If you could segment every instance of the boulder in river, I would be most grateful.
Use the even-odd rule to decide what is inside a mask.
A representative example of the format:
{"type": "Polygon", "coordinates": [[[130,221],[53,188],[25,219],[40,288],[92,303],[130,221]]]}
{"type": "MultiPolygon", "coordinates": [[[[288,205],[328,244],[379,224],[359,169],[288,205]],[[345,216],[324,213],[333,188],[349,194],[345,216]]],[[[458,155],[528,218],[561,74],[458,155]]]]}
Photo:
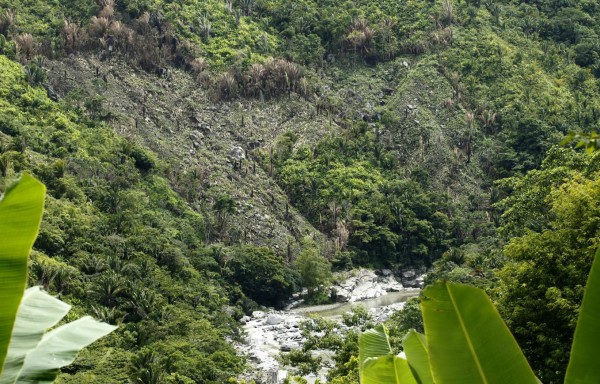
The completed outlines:
{"type": "Polygon", "coordinates": [[[266,321],[265,321],[267,325],[277,325],[283,322],[284,320],[282,316],[275,314],[270,314],[266,319],[266,321]]]}
{"type": "Polygon", "coordinates": [[[261,319],[265,317],[265,312],[261,311],[253,311],[252,313],[252,317],[256,319],[261,319]]]}

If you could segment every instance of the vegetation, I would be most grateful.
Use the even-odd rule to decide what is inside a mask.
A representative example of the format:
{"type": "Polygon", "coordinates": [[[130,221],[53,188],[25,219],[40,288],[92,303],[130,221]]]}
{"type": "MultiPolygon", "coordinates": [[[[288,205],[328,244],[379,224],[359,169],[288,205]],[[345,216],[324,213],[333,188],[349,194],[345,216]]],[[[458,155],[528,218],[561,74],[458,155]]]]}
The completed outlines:
{"type": "Polygon", "coordinates": [[[595,208],[598,195],[596,184],[598,180],[597,171],[584,165],[586,160],[595,163],[594,159],[583,159],[582,168],[571,165],[568,151],[558,151],[546,160],[540,171],[533,171],[515,183],[512,195],[506,202],[511,208],[505,212],[503,229],[509,237],[517,231],[523,234],[510,240],[504,249],[504,254],[515,262],[506,265],[500,273],[502,284],[499,288],[501,310],[533,364],[546,367],[540,377],[542,381],[560,380],[561,374],[550,374],[563,371],[569,358],[563,353],[571,343],[584,286],[597,244],[598,237],[595,208]],[[523,215],[525,202],[532,221],[523,217],[516,219],[516,214],[523,215]],[[528,183],[527,193],[518,186],[522,181],[528,183]],[[534,200],[531,195],[536,189],[540,196],[534,200]],[[527,295],[523,295],[523,284],[529,287],[527,295]],[[540,343],[533,341],[548,338],[548,342],[540,343]],[[523,200],[527,194],[530,198],[527,203],[523,200]],[[536,327],[525,327],[526,324],[536,324],[536,327]]]}
{"type": "Polygon", "coordinates": [[[0,261],[1,291],[3,307],[0,323],[0,363],[3,367],[6,359],[13,329],[25,287],[27,276],[27,259],[39,229],[43,209],[44,195],[44,186],[29,176],[24,176],[21,183],[13,185],[4,195],[0,201],[1,240],[3,245],[0,249],[0,261]]]}
{"type": "Polygon", "coordinates": [[[1,289],[5,300],[3,306],[2,336],[0,344],[1,358],[0,380],[4,383],[31,382],[53,382],[61,368],[73,362],[75,356],[79,350],[116,329],[116,327],[85,317],[56,328],[46,334],[45,330],[56,325],[70,309],[68,305],[42,291],[37,287],[28,288],[23,295],[22,291],[27,275],[26,265],[28,257],[38,232],[43,209],[45,189],[43,185],[26,173],[16,184],[9,187],[0,201],[0,222],[2,222],[2,246],[0,251],[2,283],[1,289]]]}
{"type": "Polygon", "coordinates": [[[322,289],[331,279],[331,266],[328,260],[324,257],[314,243],[308,239],[304,239],[304,249],[300,252],[295,261],[295,267],[297,268],[303,287],[306,287],[308,291],[308,300],[312,299],[316,294],[320,293],[322,289]]]}
{"type": "Polygon", "coordinates": [[[45,214],[31,260],[30,285],[41,285],[67,302],[77,303],[77,310],[93,314],[105,322],[120,325],[119,329],[103,340],[97,348],[84,351],[68,371],[59,377],[59,382],[105,382],[106,376],[118,380],[134,379],[150,367],[131,363],[150,346],[158,355],[152,362],[157,377],[187,377],[200,382],[218,382],[239,372],[244,365],[224,336],[237,337],[233,320],[240,312],[228,310],[230,300],[234,304],[244,296],[236,285],[227,291],[228,284],[218,272],[218,261],[199,252],[203,217],[192,211],[167,185],[157,164],[151,167],[140,166],[133,154],[141,150],[133,144],[116,136],[110,128],[51,101],[44,90],[29,86],[20,66],[0,55],[3,76],[0,82],[3,121],[19,133],[13,136],[2,134],[4,185],[8,185],[18,172],[30,170],[46,183],[49,191],[45,214]],[[109,347],[121,358],[96,365],[98,356],[109,347]],[[203,269],[196,270],[188,260],[195,260],[203,269]],[[163,356],[172,356],[174,360],[168,360],[163,356]]]}
{"type": "MultiPolygon", "coordinates": [[[[534,371],[544,383],[562,383],[593,252],[598,247],[598,173],[597,134],[600,121],[600,51],[598,44],[600,9],[593,1],[393,1],[235,0],[153,1],[71,0],[63,2],[0,0],[0,191],[26,171],[33,174],[49,187],[46,210],[30,262],[29,285],[40,285],[74,307],[120,327],[61,372],[58,382],[222,382],[238,376],[247,366],[231,345],[242,336],[235,321],[263,305],[279,307],[299,288],[307,288],[313,302],[328,300],[325,288],[333,271],[362,266],[393,269],[430,268],[427,284],[440,278],[484,288],[494,301],[534,371]],[[554,147],[564,136],[576,149],[554,147]]],[[[324,337],[336,353],[331,383],[358,382],[358,336],[324,337]]],[[[410,328],[422,325],[418,304],[412,303],[387,321],[394,348],[410,328]]],[[[316,365],[305,350],[294,357],[307,371],[316,365]]]]}
{"type": "MultiPolygon", "coordinates": [[[[452,382],[477,383],[484,382],[497,383],[510,382],[535,383],[539,382],[525,359],[516,342],[483,290],[465,285],[440,282],[425,289],[422,303],[425,331],[425,336],[412,330],[404,339],[404,354],[393,356],[385,327],[381,326],[365,332],[359,339],[359,358],[361,383],[437,383],[452,382]]],[[[600,252],[599,248],[589,279],[580,313],[565,383],[584,383],[598,376],[597,363],[591,358],[597,349],[597,317],[598,309],[600,252]]]]}

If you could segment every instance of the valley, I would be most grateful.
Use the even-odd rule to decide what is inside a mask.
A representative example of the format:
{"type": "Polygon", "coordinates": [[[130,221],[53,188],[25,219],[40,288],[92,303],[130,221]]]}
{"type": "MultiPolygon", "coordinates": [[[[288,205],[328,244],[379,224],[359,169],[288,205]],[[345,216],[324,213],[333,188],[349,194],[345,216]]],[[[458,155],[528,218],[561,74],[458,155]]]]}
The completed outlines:
{"type": "Polygon", "coordinates": [[[333,384],[358,384],[358,334],[385,323],[394,353],[402,352],[402,339],[411,328],[423,332],[420,302],[427,299],[415,291],[441,280],[475,286],[486,290],[542,383],[562,383],[588,273],[600,236],[597,220],[600,194],[597,133],[600,122],[600,9],[595,2],[439,0],[375,1],[191,0],[70,0],[62,2],[0,0],[0,191],[5,192],[26,172],[40,180],[48,189],[41,227],[29,260],[28,286],[38,285],[74,307],[74,316],[88,314],[119,329],[82,351],[73,364],[60,370],[56,383],[219,383],[268,382],[284,366],[289,384],[309,377],[333,384]],[[303,301],[301,308],[285,307],[303,301]]]}

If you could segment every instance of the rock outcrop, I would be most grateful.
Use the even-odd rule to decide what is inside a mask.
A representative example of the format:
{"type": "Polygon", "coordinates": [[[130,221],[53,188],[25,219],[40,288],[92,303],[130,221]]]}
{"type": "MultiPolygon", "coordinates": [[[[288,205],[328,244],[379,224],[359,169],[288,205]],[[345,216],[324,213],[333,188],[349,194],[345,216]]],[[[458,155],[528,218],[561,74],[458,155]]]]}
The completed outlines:
{"type": "Polygon", "coordinates": [[[404,288],[402,283],[398,282],[390,270],[383,270],[378,273],[374,271],[365,269],[361,269],[353,273],[355,274],[339,284],[335,285],[331,288],[332,296],[338,302],[355,302],[382,296],[389,292],[396,292],[400,291],[404,288]]]}

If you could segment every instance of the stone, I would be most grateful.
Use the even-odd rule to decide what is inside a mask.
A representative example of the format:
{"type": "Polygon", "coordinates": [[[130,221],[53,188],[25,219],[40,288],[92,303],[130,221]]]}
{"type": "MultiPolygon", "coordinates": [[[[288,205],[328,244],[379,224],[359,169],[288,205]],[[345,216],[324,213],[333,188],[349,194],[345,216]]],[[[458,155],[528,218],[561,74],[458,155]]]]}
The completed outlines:
{"type": "Polygon", "coordinates": [[[291,327],[296,328],[298,328],[299,320],[296,318],[292,318],[285,321],[285,323],[291,327]]]}
{"type": "Polygon", "coordinates": [[[246,155],[244,149],[238,146],[234,146],[229,152],[228,156],[230,160],[237,161],[241,161],[245,159],[246,159],[246,155]]]}
{"type": "Polygon", "coordinates": [[[265,323],[268,325],[277,325],[283,322],[284,321],[283,317],[275,314],[270,314],[266,319],[265,323]]]}
{"type": "Polygon", "coordinates": [[[288,378],[288,371],[286,370],[278,370],[277,375],[277,383],[282,382],[288,378]]]}
{"type": "Polygon", "coordinates": [[[252,313],[252,317],[256,319],[261,319],[265,317],[265,312],[261,311],[253,311],[252,313]]]}
{"type": "Polygon", "coordinates": [[[406,271],[405,270],[402,274],[402,277],[406,279],[410,279],[415,278],[417,274],[415,270],[411,269],[406,271]]]}
{"type": "Polygon", "coordinates": [[[335,301],[338,302],[342,303],[347,302],[350,300],[350,293],[345,289],[337,289],[335,292],[335,301]]]}
{"type": "Polygon", "coordinates": [[[240,320],[240,324],[243,325],[247,324],[252,319],[248,316],[243,316],[240,320]]]}
{"type": "Polygon", "coordinates": [[[210,125],[201,123],[198,124],[198,129],[204,133],[205,134],[210,134],[212,131],[210,125]]]}
{"type": "Polygon", "coordinates": [[[50,85],[46,84],[45,84],[42,86],[46,89],[47,95],[52,101],[57,102],[59,101],[59,97],[58,95],[50,85]]]}
{"type": "Polygon", "coordinates": [[[201,132],[197,130],[194,130],[190,133],[189,138],[193,141],[201,142],[204,137],[204,136],[201,132]]]}

